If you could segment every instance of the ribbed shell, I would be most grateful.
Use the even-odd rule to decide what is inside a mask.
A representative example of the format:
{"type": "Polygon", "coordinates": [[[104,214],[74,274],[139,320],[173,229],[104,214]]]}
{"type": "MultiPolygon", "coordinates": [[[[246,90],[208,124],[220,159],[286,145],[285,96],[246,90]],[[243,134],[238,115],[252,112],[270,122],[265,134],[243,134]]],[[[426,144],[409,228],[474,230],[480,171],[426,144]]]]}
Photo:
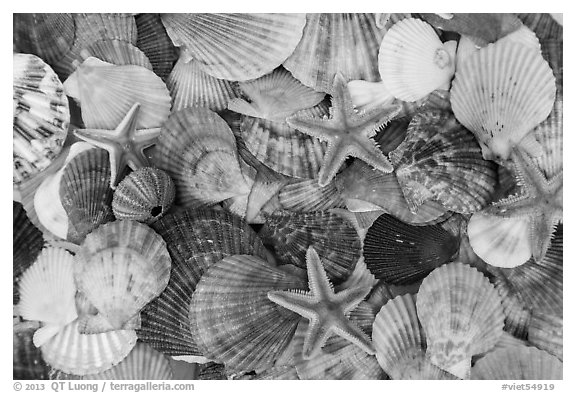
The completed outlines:
{"type": "Polygon", "coordinates": [[[295,367],[293,366],[275,366],[268,369],[261,373],[255,374],[257,375],[248,374],[236,379],[245,380],[300,380],[295,367]]]}
{"type": "Polygon", "coordinates": [[[39,229],[34,226],[29,219],[23,207],[19,202],[13,201],[13,280],[13,304],[16,305],[19,301],[19,282],[25,270],[32,265],[41,251],[44,244],[43,236],[39,229]]]}
{"type": "Polygon", "coordinates": [[[19,184],[47,168],[55,158],[59,155],[67,135],[70,116],[68,101],[64,93],[62,84],[52,69],[37,56],[25,54],[13,54],[13,183],[19,184]]]}
{"type": "Polygon", "coordinates": [[[194,107],[181,110],[172,114],[164,125],[156,146],[153,158],[156,165],[168,173],[176,185],[176,203],[188,207],[206,207],[235,196],[248,194],[250,190],[241,173],[235,138],[225,121],[213,112],[206,108],[194,107]]]}
{"type": "Polygon", "coordinates": [[[521,145],[521,140],[529,134],[531,130],[548,117],[554,102],[556,91],[554,76],[550,67],[539,52],[533,48],[517,43],[506,41],[489,45],[472,54],[464,61],[456,73],[451,90],[451,102],[454,113],[459,122],[474,133],[482,147],[484,159],[509,159],[511,147],[521,145]]]}
{"type": "Polygon", "coordinates": [[[557,357],[558,359],[563,360],[563,319],[561,316],[549,314],[546,310],[541,311],[537,311],[532,314],[528,329],[528,341],[535,346],[557,357]]]}
{"type": "Polygon", "coordinates": [[[225,80],[216,78],[203,71],[200,63],[193,59],[187,61],[186,57],[181,56],[178,60],[167,78],[166,82],[171,94],[172,100],[172,113],[188,107],[198,106],[205,107],[214,111],[221,111],[227,108],[229,101],[234,98],[236,94],[233,89],[232,82],[225,80]]]}
{"type": "Polygon", "coordinates": [[[95,374],[106,370],[117,364],[127,356],[135,345],[137,338],[134,330],[118,330],[106,333],[92,334],[79,334],[77,322],[73,322],[68,325],[54,337],[40,348],[45,362],[54,368],[67,373],[81,376],[91,374],[95,374]]]}
{"type": "Polygon", "coordinates": [[[138,48],[132,44],[123,40],[111,39],[105,39],[103,40],[96,41],[89,46],[83,49],[79,55],[78,60],[80,63],[89,57],[95,57],[106,62],[117,65],[137,65],[152,70],[152,65],[144,53],[138,48]]]}
{"type": "Polygon", "coordinates": [[[396,98],[406,101],[415,101],[423,98],[433,91],[439,88],[448,88],[455,70],[456,41],[442,43],[433,28],[421,19],[409,18],[400,21],[393,25],[384,37],[381,43],[378,56],[379,71],[384,87],[396,98]]]}
{"type": "Polygon", "coordinates": [[[175,186],[173,182],[166,172],[155,168],[145,167],[133,172],[121,181],[114,193],[112,204],[114,214],[117,219],[129,220],[133,220],[145,223],[149,225],[153,223],[163,216],[171,207],[175,197],[175,186]]]}
{"type": "Polygon", "coordinates": [[[398,148],[389,154],[391,160],[395,168],[395,173],[410,207],[414,210],[427,199],[432,199],[440,203],[449,210],[461,213],[472,213],[479,210],[488,204],[494,191],[497,177],[496,165],[482,158],[481,150],[473,134],[460,125],[448,111],[429,110],[415,116],[410,123],[407,137],[398,148]]]}
{"type": "Polygon", "coordinates": [[[439,225],[418,227],[407,224],[389,215],[385,214],[380,216],[368,230],[363,247],[363,254],[368,267],[375,277],[396,285],[408,285],[420,280],[425,277],[437,267],[450,261],[459,248],[458,238],[446,231],[439,225]]]}
{"type": "Polygon", "coordinates": [[[488,354],[477,362],[472,369],[471,374],[471,379],[506,380],[559,380],[563,379],[562,370],[563,366],[561,361],[546,352],[536,348],[519,346],[510,348],[497,350],[488,354]]]}
{"type": "Polygon", "coordinates": [[[148,226],[134,221],[116,221],[101,226],[86,237],[76,258],[75,277],[78,287],[98,310],[116,329],[120,329],[148,303],[162,292],[168,283],[170,274],[171,260],[164,240],[148,226]]]}
{"type": "Polygon", "coordinates": [[[200,348],[206,351],[203,355],[223,363],[228,369],[240,371],[261,370],[269,367],[281,353],[293,335],[300,316],[270,301],[267,295],[268,291],[294,289],[305,290],[307,286],[304,279],[288,274],[257,257],[245,255],[237,255],[225,258],[208,269],[200,280],[192,297],[190,308],[191,331],[200,348]]]}
{"type": "Polygon", "coordinates": [[[311,245],[317,251],[329,278],[335,284],[342,282],[351,275],[358,260],[361,256],[361,250],[362,244],[358,234],[352,223],[339,215],[329,211],[321,211],[309,213],[298,213],[280,212],[268,217],[259,235],[272,246],[283,263],[290,263],[305,269],[306,263],[305,258],[307,250],[311,245]]]}
{"type": "Polygon", "coordinates": [[[33,343],[33,335],[40,324],[33,322],[18,322],[13,324],[13,379],[18,380],[43,380],[48,379],[49,368],[43,360],[40,350],[33,343]]]}
{"type": "Polygon", "coordinates": [[[143,51],[151,62],[154,72],[165,81],[174,65],[174,62],[178,59],[177,51],[172,42],[167,34],[163,25],[159,14],[140,14],[135,16],[135,20],[137,28],[137,37],[136,46],[143,51]]]}
{"type": "Polygon", "coordinates": [[[140,339],[159,351],[169,356],[188,355],[200,355],[198,347],[190,333],[188,315],[191,296],[199,280],[208,268],[225,257],[238,254],[253,255],[265,258],[266,252],[262,243],[254,231],[246,222],[223,211],[209,210],[185,209],[163,217],[152,226],[165,239],[172,262],[172,268],[168,285],[162,294],[146,306],[142,311],[142,326],[138,333],[140,339]]]}
{"type": "Polygon", "coordinates": [[[563,39],[563,26],[558,23],[549,13],[520,13],[516,14],[527,27],[534,31],[540,40],[551,39],[562,41],[563,39]]]}
{"type": "Polygon", "coordinates": [[[498,293],[483,274],[469,266],[457,262],[438,267],[424,279],[420,287],[417,298],[417,311],[427,339],[427,353],[433,364],[461,378],[467,378],[469,374],[471,358],[475,354],[487,352],[496,343],[503,331],[504,317],[498,293]]]}
{"type": "Polygon", "coordinates": [[[308,13],[306,17],[306,22],[302,38],[293,52],[283,64],[293,75],[305,85],[313,88],[318,91],[330,93],[335,75],[340,71],[346,80],[356,80],[379,81],[377,51],[385,32],[377,27],[375,16],[371,14],[325,14],[308,13]]]}
{"type": "Polygon", "coordinates": [[[243,81],[257,78],[271,71],[282,63],[294,50],[301,38],[305,22],[305,14],[162,14],[162,20],[168,34],[175,45],[180,47],[188,56],[197,60],[201,63],[204,71],[217,78],[230,80],[243,81]]]}
{"type": "Polygon", "coordinates": [[[563,97],[558,94],[552,110],[547,119],[533,130],[536,139],[544,149],[544,154],[539,157],[533,158],[548,180],[551,179],[563,169],[563,97]]]}

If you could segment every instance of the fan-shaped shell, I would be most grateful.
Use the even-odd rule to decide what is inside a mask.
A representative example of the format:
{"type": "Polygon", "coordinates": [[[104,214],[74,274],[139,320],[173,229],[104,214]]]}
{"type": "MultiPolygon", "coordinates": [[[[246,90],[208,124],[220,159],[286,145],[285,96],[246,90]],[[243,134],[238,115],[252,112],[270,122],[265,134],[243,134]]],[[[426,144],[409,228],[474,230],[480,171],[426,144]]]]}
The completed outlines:
{"type": "Polygon", "coordinates": [[[488,204],[495,187],[497,178],[496,165],[482,158],[480,147],[472,134],[460,125],[449,112],[431,110],[416,115],[411,121],[406,139],[389,156],[395,168],[395,173],[410,207],[414,209],[428,199],[434,199],[450,210],[461,213],[471,213],[479,210],[488,204]]]}
{"type": "Polygon", "coordinates": [[[528,341],[535,346],[557,357],[558,359],[563,360],[563,320],[562,316],[550,314],[545,310],[533,312],[528,328],[528,341]]]}
{"type": "Polygon", "coordinates": [[[346,80],[379,81],[377,57],[377,50],[385,32],[377,27],[375,16],[371,14],[322,14],[308,13],[306,17],[306,23],[302,38],[293,52],[283,64],[293,75],[305,85],[313,88],[318,91],[330,93],[335,75],[340,71],[346,80]]]}
{"type": "Polygon", "coordinates": [[[438,225],[428,226],[411,226],[389,215],[385,214],[380,216],[368,230],[363,247],[363,253],[368,267],[375,277],[392,284],[401,285],[411,284],[422,279],[437,267],[449,261],[459,249],[458,239],[438,225]]]}
{"type": "Polygon", "coordinates": [[[116,39],[105,39],[103,40],[95,41],[89,46],[83,49],[79,54],[78,62],[80,63],[90,57],[94,57],[114,65],[135,65],[143,67],[152,71],[152,65],[147,57],[139,48],[128,42],[116,39]]]}
{"type": "Polygon", "coordinates": [[[525,26],[534,31],[540,40],[550,39],[561,40],[563,39],[563,26],[558,23],[549,13],[518,13],[517,15],[525,26]]]}
{"type": "Polygon", "coordinates": [[[176,186],[176,202],[184,206],[196,207],[209,206],[226,199],[239,195],[248,194],[250,190],[241,174],[234,136],[225,121],[207,108],[189,108],[173,113],[165,124],[157,143],[153,159],[156,165],[167,172],[173,180],[176,186]]]}
{"type": "Polygon", "coordinates": [[[471,379],[508,380],[562,380],[562,362],[548,353],[537,348],[520,346],[510,348],[502,349],[489,353],[475,364],[471,372],[471,379]]]}
{"type": "Polygon", "coordinates": [[[67,99],[64,93],[62,84],[52,69],[37,56],[25,54],[13,54],[13,183],[18,184],[47,168],[60,152],[67,135],[70,118],[70,113],[67,99]]]}
{"type": "Polygon", "coordinates": [[[157,168],[143,167],[132,173],[122,180],[114,193],[112,204],[114,214],[117,219],[130,220],[134,220],[148,224],[151,224],[163,216],[171,207],[175,197],[175,185],[167,173],[157,168]]]}
{"type": "Polygon", "coordinates": [[[98,310],[115,328],[119,329],[149,302],[164,290],[169,280],[171,261],[164,240],[146,225],[133,221],[116,221],[101,226],[87,236],[77,256],[75,276],[78,287],[98,310]]]}
{"type": "Polygon", "coordinates": [[[49,368],[43,360],[40,350],[33,343],[33,335],[39,326],[38,322],[15,322],[13,326],[13,378],[19,380],[43,380],[48,379],[49,368]]]}
{"type": "Polygon", "coordinates": [[[305,258],[308,247],[313,246],[318,253],[330,280],[336,284],[343,281],[351,275],[358,260],[361,256],[361,241],[352,223],[336,213],[329,211],[321,211],[309,213],[300,213],[278,212],[268,217],[259,235],[273,246],[277,254],[284,263],[290,263],[305,269],[305,258]]]}
{"type": "Polygon", "coordinates": [[[447,89],[455,70],[456,41],[442,43],[433,28],[421,19],[407,18],[398,22],[391,27],[382,40],[378,56],[379,71],[384,86],[394,97],[406,101],[415,101],[423,98],[434,90],[441,88],[447,89]]]}
{"type": "Polygon", "coordinates": [[[484,159],[509,159],[511,147],[518,146],[526,148],[533,156],[537,152],[534,139],[530,134],[531,130],[548,117],[553,105],[556,91],[554,75],[539,51],[519,43],[504,41],[489,45],[472,54],[464,61],[456,73],[451,91],[451,102],[454,113],[459,122],[474,133],[482,147],[484,159]]]}
{"type": "Polygon", "coordinates": [[[204,71],[217,78],[230,80],[243,81],[257,78],[271,71],[278,66],[293,52],[301,37],[305,22],[305,14],[162,14],[162,20],[173,43],[188,55],[201,63],[204,71]]]}
{"type": "Polygon", "coordinates": [[[160,218],[153,226],[166,242],[172,261],[172,268],[169,281],[165,290],[142,310],[142,327],[138,332],[139,338],[164,354],[173,356],[184,355],[200,355],[198,346],[190,334],[188,317],[190,300],[197,283],[208,268],[225,257],[238,254],[253,255],[266,259],[266,252],[261,241],[245,221],[226,212],[204,209],[185,209],[160,218]]]}
{"type": "Polygon", "coordinates": [[[143,51],[151,62],[154,72],[164,80],[166,80],[178,57],[176,49],[167,34],[159,14],[155,14],[143,13],[135,16],[135,21],[137,28],[137,37],[136,46],[143,51]]]}
{"type": "Polygon", "coordinates": [[[269,367],[284,349],[294,332],[300,316],[288,311],[272,302],[267,298],[267,292],[275,290],[297,289],[306,290],[306,284],[304,279],[288,274],[257,257],[244,255],[238,255],[225,258],[208,269],[200,280],[192,297],[190,308],[191,331],[196,340],[205,351],[204,356],[224,363],[231,370],[246,371],[263,369],[269,367]]]}
{"type": "Polygon", "coordinates": [[[460,263],[451,263],[437,268],[424,279],[420,287],[417,298],[417,312],[425,333],[427,342],[427,354],[435,365],[461,378],[469,377],[471,357],[476,354],[486,352],[494,346],[503,331],[504,316],[498,293],[483,274],[471,267],[460,263]]]}

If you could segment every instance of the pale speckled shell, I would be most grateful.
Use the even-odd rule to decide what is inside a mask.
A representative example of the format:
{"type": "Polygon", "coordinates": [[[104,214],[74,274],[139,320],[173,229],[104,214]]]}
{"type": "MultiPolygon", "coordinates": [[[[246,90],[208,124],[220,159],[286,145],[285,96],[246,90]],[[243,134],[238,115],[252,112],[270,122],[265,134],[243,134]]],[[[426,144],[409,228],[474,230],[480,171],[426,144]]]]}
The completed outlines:
{"type": "Polygon", "coordinates": [[[257,78],[271,71],[282,63],[293,51],[302,36],[302,30],[306,21],[304,14],[162,14],[162,21],[173,43],[189,56],[202,63],[204,71],[220,79],[243,81],[257,78]]]}
{"type": "Polygon", "coordinates": [[[143,51],[151,62],[154,72],[165,81],[178,57],[177,51],[167,34],[159,14],[152,14],[146,13],[135,16],[135,21],[137,28],[137,37],[136,46],[143,51]]]}
{"type": "Polygon", "coordinates": [[[563,317],[556,315],[552,315],[544,310],[542,311],[533,312],[528,329],[528,341],[537,347],[557,357],[558,359],[563,360],[563,317]]]}
{"type": "Polygon", "coordinates": [[[112,204],[114,214],[117,219],[129,219],[134,220],[148,224],[151,224],[163,216],[171,207],[175,197],[175,185],[167,173],[157,168],[143,167],[132,173],[122,180],[114,193],[112,204]]]}

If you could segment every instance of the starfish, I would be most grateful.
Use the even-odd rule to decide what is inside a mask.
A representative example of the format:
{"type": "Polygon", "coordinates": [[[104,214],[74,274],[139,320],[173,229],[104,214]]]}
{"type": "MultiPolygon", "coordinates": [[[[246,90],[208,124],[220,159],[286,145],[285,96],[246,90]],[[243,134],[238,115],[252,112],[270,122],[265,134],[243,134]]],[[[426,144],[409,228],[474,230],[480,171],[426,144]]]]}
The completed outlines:
{"type": "Polygon", "coordinates": [[[526,154],[517,149],[513,149],[512,156],[518,182],[523,192],[519,195],[514,195],[499,201],[484,209],[484,213],[491,214],[506,218],[526,218],[530,220],[530,231],[532,254],[537,263],[543,259],[550,244],[554,229],[557,223],[562,221],[563,202],[562,198],[563,184],[562,178],[563,170],[549,180],[545,176],[534,161],[526,154]]]}
{"type": "Polygon", "coordinates": [[[334,78],[333,86],[332,105],[330,111],[331,117],[327,119],[314,118],[297,113],[286,120],[290,126],[302,132],[328,142],[328,147],[319,174],[318,181],[320,186],[325,186],[333,179],[341,165],[348,156],[357,157],[379,170],[388,173],[393,171],[392,165],[386,156],[379,149],[372,137],[380,127],[394,118],[402,110],[400,105],[392,105],[361,112],[355,112],[352,100],[346,81],[340,72],[334,78]]]}
{"type": "Polygon", "coordinates": [[[372,287],[364,285],[349,287],[335,294],[332,284],[328,278],[317,253],[313,247],[309,247],[306,254],[308,276],[310,292],[305,292],[296,290],[290,291],[272,291],[268,293],[268,297],[271,301],[304,317],[310,321],[303,347],[303,359],[309,359],[315,356],[330,337],[335,334],[351,342],[370,354],[376,354],[373,345],[369,337],[355,323],[348,319],[347,315],[360,303],[369,292],[372,287]]]}
{"type": "Polygon", "coordinates": [[[111,171],[111,188],[114,189],[119,179],[118,178],[127,165],[134,170],[142,167],[149,166],[148,158],[145,156],[143,151],[154,144],[162,128],[136,129],[137,117],[140,107],[140,103],[135,103],[115,130],[89,129],[76,130],[74,133],[77,137],[96,146],[107,150],[109,154],[111,171]]]}

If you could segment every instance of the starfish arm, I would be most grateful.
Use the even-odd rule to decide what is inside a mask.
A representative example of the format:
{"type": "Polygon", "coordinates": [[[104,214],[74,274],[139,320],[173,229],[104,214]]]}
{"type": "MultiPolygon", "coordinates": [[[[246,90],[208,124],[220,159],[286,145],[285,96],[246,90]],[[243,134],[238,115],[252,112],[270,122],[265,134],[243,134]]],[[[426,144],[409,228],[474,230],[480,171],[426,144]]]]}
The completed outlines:
{"type": "Polygon", "coordinates": [[[555,228],[561,218],[553,214],[536,214],[531,220],[531,244],[532,254],[536,262],[540,262],[544,257],[550,245],[555,228]]]}
{"type": "Polygon", "coordinates": [[[335,334],[352,343],[356,345],[361,349],[370,355],[374,355],[376,352],[372,342],[366,333],[357,325],[353,322],[349,320],[344,318],[341,322],[336,325],[334,329],[335,334]]]}
{"type": "Polygon", "coordinates": [[[534,161],[524,152],[514,148],[512,152],[512,157],[514,165],[516,177],[518,182],[525,190],[527,194],[532,194],[543,189],[547,183],[546,177],[539,168],[536,162],[534,161]]]}
{"type": "Polygon", "coordinates": [[[139,129],[134,131],[131,138],[133,144],[137,146],[147,144],[148,146],[154,144],[161,132],[161,128],[151,128],[149,129],[139,129]]]}
{"type": "Polygon", "coordinates": [[[367,137],[374,136],[381,127],[387,124],[399,114],[402,108],[400,105],[390,105],[383,107],[368,111],[353,117],[354,121],[350,121],[353,126],[362,124],[362,134],[367,137]]]}
{"type": "Polygon", "coordinates": [[[114,143],[114,130],[92,129],[78,129],[74,131],[74,135],[81,139],[98,147],[105,148],[104,146],[109,144],[114,143]]]}
{"type": "Polygon", "coordinates": [[[283,291],[270,291],[267,295],[269,300],[310,320],[318,317],[314,309],[316,300],[306,293],[301,292],[283,291]]]}
{"type": "Polygon", "coordinates": [[[343,304],[343,310],[346,315],[351,311],[356,308],[359,303],[370,293],[371,287],[369,286],[364,286],[360,285],[344,289],[334,295],[334,300],[339,303],[343,304]]]}
{"type": "Polygon", "coordinates": [[[295,114],[287,118],[286,121],[290,127],[291,127],[302,133],[315,137],[322,141],[328,141],[333,138],[338,131],[337,123],[333,123],[331,120],[295,114]]]}
{"type": "Polygon", "coordinates": [[[358,158],[384,173],[391,173],[394,168],[389,160],[376,145],[376,144],[371,138],[360,138],[356,137],[355,141],[350,150],[351,155],[358,158]]]}
{"type": "Polygon", "coordinates": [[[527,195],[521,195],[519,196],[512,196],[501,200],[487,207],[482,210],[483,213],[494,215],[504,218],[527,217],[531,216],[534,212],[535,203],[534,198],[532,198],[527,195]]]}
{"type": "Polygon", "coordinates": [[[312,246],[310,246],[307,251],[306,257],[308,278],[310,291],[313,296],[324,298],[329,298],[334,296],[334,291],[332,283],[331,283],[323,266],[319,256],[312,246]]]}
{"type": "Polygon", "coordinates": [[[343,143],[341,139],[337,139],[335,142],[331,141],[328,144],[323,160],[318,177],[318,184],[323,187],[329,184],[336,175],[340,167],[349,155],[348,148],[343,143]]]}
{"type": "Polygon", "coordinates": [[[314,319],[310,321],[305,337],[302,354],[305,360],[312,358],[321,352],[321,348],[323,347],[330,336],[331,336],[330,327],[324,324],[321,324],[319,320],[314,319]]]}

